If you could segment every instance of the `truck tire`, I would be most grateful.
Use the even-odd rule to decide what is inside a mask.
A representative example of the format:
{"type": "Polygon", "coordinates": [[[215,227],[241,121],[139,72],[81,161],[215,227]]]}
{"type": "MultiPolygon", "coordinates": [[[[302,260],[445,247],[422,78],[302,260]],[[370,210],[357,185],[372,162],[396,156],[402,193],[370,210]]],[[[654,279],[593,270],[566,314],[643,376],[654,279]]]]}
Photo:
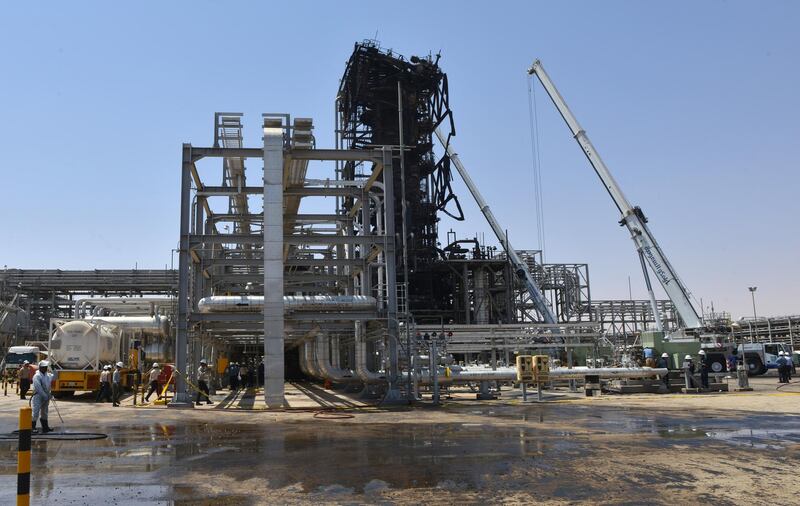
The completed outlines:
{"type": "Polygon", "coordinates": [[[726,371],[726,359],[724,354],[722,353],[712,351],[707,353],[707,358],[709,361],[709,372],[717,373],[721,373],[726,371]]]}
{"type": "Polygon", "coordinates": [[[73,391],[62,391],[60,392],[54,392],[53,395],[55,398],[60,399],[69,398],[74,396],[75,392],[73,391]]]}
{"type": "Polygon", "coordinates": [[[747,357],[748,375],[753,376],[763,375],[767,371],[763,364],[759,357],[747,357]]]}

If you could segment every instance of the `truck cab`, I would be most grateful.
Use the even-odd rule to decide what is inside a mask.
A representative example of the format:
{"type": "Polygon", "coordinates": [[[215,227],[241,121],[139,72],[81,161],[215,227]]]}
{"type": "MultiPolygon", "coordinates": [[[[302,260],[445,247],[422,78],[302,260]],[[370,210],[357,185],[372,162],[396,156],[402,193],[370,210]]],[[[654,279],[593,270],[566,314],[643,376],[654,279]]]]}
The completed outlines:
{"type": "Polygon", "coordinates": [[[782,351],[785,352],[791,360],[793,352],[789,345],[782,343],[746,343],[738,346],[740,355],[744,351],[747,363],[749,374],[754,375],[760,375],[765,373],[770,369],[778,369],[777,359],[779,358],[778,352],[782,351]]]}
{"type": "Polygon", "coordinates": [[[11,346],[6,355],[3,366],[7,374],[12,375],[16,375],[16,371],[20,368],[25,360],[26,360],[35,367],[38,363],[41,356],[41,352],[39,348],[35,346],[11,346]]]}

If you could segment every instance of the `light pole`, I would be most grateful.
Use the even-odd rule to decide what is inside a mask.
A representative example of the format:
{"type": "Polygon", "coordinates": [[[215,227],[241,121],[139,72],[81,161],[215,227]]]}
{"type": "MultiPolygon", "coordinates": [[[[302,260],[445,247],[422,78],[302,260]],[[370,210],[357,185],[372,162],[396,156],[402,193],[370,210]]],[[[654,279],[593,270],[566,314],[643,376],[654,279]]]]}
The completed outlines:
{"type": "MultiPolygon", "coordinates": [[[[753,325],[755,325],[757,318],[757,317],[754,294],[757,289],[756,285],[751,287],[748,287],[749,292],[750,290],[753,308],[753,312],[754,318],[753,325]]],[[[753,341],[752,324],[751,326],[751,342],[753,341]]]]}

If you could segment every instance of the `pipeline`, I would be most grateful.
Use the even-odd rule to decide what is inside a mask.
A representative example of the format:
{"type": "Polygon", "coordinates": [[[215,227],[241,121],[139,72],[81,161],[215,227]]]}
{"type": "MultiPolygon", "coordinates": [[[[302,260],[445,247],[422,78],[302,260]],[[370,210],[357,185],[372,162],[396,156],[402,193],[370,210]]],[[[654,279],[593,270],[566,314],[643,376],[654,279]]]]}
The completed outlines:
{"type": "Polygon", "coordinates": [[[90,323],[97,322],[102,322],[110,324],[124,330],[139,331],[146,335],[167,336],[168,334],[169,320],[165,317],[156,315],[152,316],[93,316],[82,319],[90,323]]]}
{"type": "Polygon", "coordinates": [[[316,355],[317,367],[320,373],[324,378],[334,382],[345,382],[360,381],[353,373],[352,371],[333,367],[330,358],[330,350],[329,341],[325,333],[320,332],[316,338],[316,355]]]}
{"type": "Polygon", "coordinates": [[[370,371],[367,366],[367,362],[366,339],[364,335],[364,328],[365,323],[361,321],[356,322],[355,347],[355,371],[357,376],[365,383],[385,383],[387,380],[386,373],[383,374],[370,371]]]}
{"type": "MultiPolygon", "coordinates": [[[[600,368],[574,367],[572,368],[557,368],[549,370],[549,377],[555,379],[582,379],[589,375],[596,375],[603,379],[626,378],[644,378],[667,374],[668,370],[664,368],[600,368]]],[[[451,366],[448,374],[441,368],[437,380],[440,384],[445,383],[465,383],[481,381],[517,381],[517,368],[507,367],[502,367],[495,370],[485,367],[471,367],[451,366]]],[[[418,378],[419,384],[428,385],[434,383],[428,369],[428,374],[421,374],[418,378]]]]}
{"type": "MultiPolygon", "coordinates": [[[[375,310],[377,302],[374,297],[360,295],[342,296],[318,295],[314,296],[283,296],[285,310],[290,311],[354,311],[375,310]]],[[[201,313],[223,312],[259,312],[263,310],[264,296],[243,296],[213,296],[201,298],[198,304],[198,308],[201,313]]]]}

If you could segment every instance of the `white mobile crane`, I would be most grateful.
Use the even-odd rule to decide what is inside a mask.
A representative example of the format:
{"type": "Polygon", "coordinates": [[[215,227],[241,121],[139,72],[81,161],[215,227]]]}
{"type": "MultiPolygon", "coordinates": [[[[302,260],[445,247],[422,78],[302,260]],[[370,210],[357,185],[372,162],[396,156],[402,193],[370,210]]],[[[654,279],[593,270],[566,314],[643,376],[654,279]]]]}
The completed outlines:
{"type": "Polygon", "coordinates": [[[689,293],[679,278],[675,270],[671,265],[646,224],[647,220],[641,209],[630,204],[591,142],[544,69],[540,61],[536,60],[528,70],[529,74],[537,77],[556,107],[622,215],[620,224],[627,227],[636,246],[658,329],[663,329],[646,265],[648,263],[674,306],[687,329],[700,329],[704,325],[690,301],[689,293]]]}

